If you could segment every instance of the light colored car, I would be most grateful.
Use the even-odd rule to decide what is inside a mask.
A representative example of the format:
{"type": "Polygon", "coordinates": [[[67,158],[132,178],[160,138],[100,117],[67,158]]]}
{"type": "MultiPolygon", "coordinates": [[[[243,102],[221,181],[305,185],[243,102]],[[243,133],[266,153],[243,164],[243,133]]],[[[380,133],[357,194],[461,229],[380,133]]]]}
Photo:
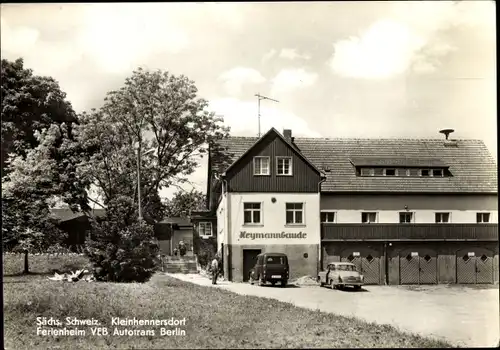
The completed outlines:
{"type": "Polygon", "coordinates": [[[346,262],[335,262],[327,265],[326,271],[320,271],[317,280],[321,286],[329,285],[331,289],[342,288],[348,286],[354,287],[356,289],[361,289],[364,283],[364,279],[362,274],[357,270],[356,265],[346,262]]]}

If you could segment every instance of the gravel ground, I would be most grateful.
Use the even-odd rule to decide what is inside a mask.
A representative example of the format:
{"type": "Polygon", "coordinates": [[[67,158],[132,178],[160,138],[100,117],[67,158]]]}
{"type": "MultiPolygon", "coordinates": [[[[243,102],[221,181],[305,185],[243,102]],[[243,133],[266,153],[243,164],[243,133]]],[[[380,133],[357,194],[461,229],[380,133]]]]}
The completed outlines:
{"type": "MultiPolygon", "coordinates": [[[[234,283],[226,281],[219,281],[216,287],[225,289],[240,294],[271,298],[290,303],[300,307],[354,317],[381,324],[389,324],[402,330],[446,340],[458,346],[479,347],[488,347],[497,346],[500,340],[499,309],[499,293],[498,286],[449,286],[445,285],[423,286],[366,286],[360,291],[342,291],[306,285],[297,286],[292,284],[285,288],[268,286],[260,287],[246,283],[234,283]]],[[[201,285],[212,286],[208,277],[190,274],[168,274],[176,278],[201,285]]]]}

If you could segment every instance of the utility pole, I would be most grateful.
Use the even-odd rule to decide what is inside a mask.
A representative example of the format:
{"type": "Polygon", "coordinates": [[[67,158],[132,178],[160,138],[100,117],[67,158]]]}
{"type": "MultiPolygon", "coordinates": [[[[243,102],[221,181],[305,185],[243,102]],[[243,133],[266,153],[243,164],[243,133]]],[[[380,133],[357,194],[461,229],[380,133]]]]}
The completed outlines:
{"type": "Polygon", "coordinates": [[[258,137],[262,136],[261,135],[260,120],[261,115],[260,112],[260,101],[263,100],[270,100],[276,102],[280,102],[276,100],[265,96],[263,96],[258,93],[254,95],[258,98],[258,137]]]}
{"type": "Polygon", "coordinates": [[[139,141],[137,145],[137,180],[138,200],[138,221],[142,223],[142,216],[141,197],[141,181],[140,183],[141,175],[141,141],[139,141]]]}

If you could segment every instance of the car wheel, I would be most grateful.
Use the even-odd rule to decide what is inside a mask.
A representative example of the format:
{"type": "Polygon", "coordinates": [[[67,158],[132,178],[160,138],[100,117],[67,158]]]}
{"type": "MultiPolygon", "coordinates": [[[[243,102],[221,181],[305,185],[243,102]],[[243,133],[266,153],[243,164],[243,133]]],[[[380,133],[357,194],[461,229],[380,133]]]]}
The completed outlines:
{"type": "Polygon", "coordinates": [[[271,281],[272,286],[275,286],[276,282],[277,281],[271,281]]]}
{"type": "Polygon", "coordinates": [[[283,279],[282,281],[281,279],[281,287],[286,287],[287,285],[287,279],[283,279]]]}
{"type": "Polygon", "coordinates": [[[355,286],[354,287],[355,290],[360,290],[361,288],[361,286],[357,285],[355,286]]]}

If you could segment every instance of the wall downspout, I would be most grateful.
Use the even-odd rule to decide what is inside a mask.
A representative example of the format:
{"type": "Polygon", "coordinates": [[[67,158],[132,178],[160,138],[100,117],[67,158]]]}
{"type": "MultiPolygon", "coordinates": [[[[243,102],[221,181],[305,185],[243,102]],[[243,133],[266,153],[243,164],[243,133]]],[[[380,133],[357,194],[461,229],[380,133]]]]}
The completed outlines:
{"type": "Polygon", "coordinates": [[[384,258],[384,269],[385,281],[385,285],[389,285],[389,273],[388,269],[389,265],[389,261],[387,253],[388,249],[387,250],[388,244],[388,242],[384,242],[384,252],[383,250],[384,258]]]}
{"type": "MultiPolygon", "coordinates": [[[[319,212],[320,220],[320,241],[318,247],[318,254],[317,271],[317,275],[322,269],[323,256],[322,251],[323,247],[322,242],[322,234],[323,236],[321,220],[321,215],[319,212]]],[[[321,209],[321,184],[326,181],[326,176],[322,175],[320,180],[318,184],[318,190],[320,205],[320,211],[321,209]]]]}
{"type": "Polygon", "coordinates": [[[223,262],[224,276],[227,280],[231,280],[230,272],[231,268],[231,258],[230,253],[231,245],[230,247],[231,241],[230,243],[231,238],[230,225],[230,202],[228,192],[228,185],[224,175],[221,176],[222,184],[222,193],[224,197],[225,203],[224,207],[225,209],[224,217],[225,237],[225,242],[224,246],[227,248],[222,252],[223,256],[223,262]]]}

